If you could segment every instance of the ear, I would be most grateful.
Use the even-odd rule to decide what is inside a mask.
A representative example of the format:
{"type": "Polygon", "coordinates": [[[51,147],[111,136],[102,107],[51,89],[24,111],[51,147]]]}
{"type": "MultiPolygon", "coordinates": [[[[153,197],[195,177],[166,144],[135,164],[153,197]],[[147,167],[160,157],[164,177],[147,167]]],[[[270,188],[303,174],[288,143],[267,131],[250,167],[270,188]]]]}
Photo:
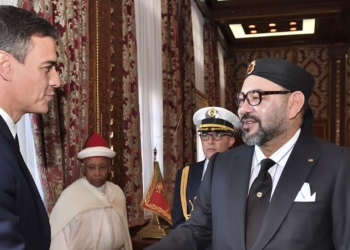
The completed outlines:
{"type": "Polygon", "coordinates": [[[305,98],[302,92],[300,91],[294,91],[289,98],[288,103],[288,117],[290,120],[295,118],[300,112],[304,104],[305,100],[305,98]]]}
{"type": "Polygon", "coordinates": [[[229,148],[230,148],[234,145],[235,139],[235,137],[233,136],[231,136],[229,142],[229,148]]]}
{"type": "Polygon", "coordinates": [[[6,81],[12,81],[12,68],[10,55],[7,52],[3,51],[0,50],[0,77],[4,79],[6,81]]]}

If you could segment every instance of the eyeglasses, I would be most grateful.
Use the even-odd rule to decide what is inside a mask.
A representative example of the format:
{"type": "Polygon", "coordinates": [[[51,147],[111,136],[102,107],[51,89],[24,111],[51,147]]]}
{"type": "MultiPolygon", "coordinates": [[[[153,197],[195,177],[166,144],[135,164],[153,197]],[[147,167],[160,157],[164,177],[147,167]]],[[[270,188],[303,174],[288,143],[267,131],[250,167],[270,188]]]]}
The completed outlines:
{"type": "Polygon", "coordinates": [[[237,107],[241,107],[245,100],[247,100],[249,105],[254,106],[258,105],[260,104],[262,100],[262,96],[264,95],[283,94],[291,93],[293,92],[288,90],[284,91],[264,91],[256,90],[252,90],[250,91],[249,91],[245,94],[242,92],[237,93],[236,96],[235,100],[237,107]]]}
{"type": "Polygon", "coordinates": [[[215,132],[211,134],[206,133],[202,133],[199,135],[202,141],[206,141],[209,140],[210,136],[214,139],[213,140],[217,141],[222,140],[223,136],[228,135],[226,136],[230,136],[230,134],[226,133],[217,133],[215,132]]]}

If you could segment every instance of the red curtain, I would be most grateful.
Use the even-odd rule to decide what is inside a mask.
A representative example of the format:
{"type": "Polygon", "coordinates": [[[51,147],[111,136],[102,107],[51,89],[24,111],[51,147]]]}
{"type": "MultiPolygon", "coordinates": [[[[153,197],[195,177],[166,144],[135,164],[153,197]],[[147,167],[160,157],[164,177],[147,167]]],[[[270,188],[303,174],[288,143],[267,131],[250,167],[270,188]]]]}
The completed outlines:
{"type": "Polygon", "coordinates": [[[164,153],[164,179],[166,186],[166,191],[170,206],[172,207],[174,183],[176,172],[181,167],[194,161],[195,143],[195,132],[192,120],[193,112],[195,106],[194,89],[194,55],[191,14],[191,0],[162,0],[162,47],[163,69],[163,123],[164,153]],[[181,34],[178,32],[181,28],[181,34]]]}
{"type": "Polygon", "coordinates": [[[224,58],[225,86],[225,108],[237,114],[237,109],[235,103],[235,90],[233,81],[232,72],[230,69],[230,61],[227,55],[224,58]]]}
{"type": "Polygon", "coordinates": [[[123,155],[124,153],[124,166],[126,178],[124,192],[126,196],[128,214],[129,226],[139,225],[144,223],[143,211],[140,206],[143,197],[142,178],[141,144],[139,107],[138,90],[137,63],[136,29],[135,24],[135,15],[134,0],[123,0],[123,77],[123,105],[124,139],[125,145],[123,155]]]}
{"type": "Polygon", "coordinates": [[[215,32],[216,27],[206,18],[204,26],[204,84],[205,94],[208,99],[209,106],[216,106],[220,105],[220,82],[219,67],[218,50],[216,38],[216,30],[215,32]]]}
{"type": "Polygon", "coordinates": [[[58,90],[47,114],[43,115],[32,115],[32,124],[35,141],[35,146],[37,154],[37,159],[44,195],[45,202],[48,212],[50,213],[56,201],[64,188],[81,176],[81,168],[76,156],[81,149],[87,136],[88,130],[87,122],[89,77],[88,74],[88,23],[87,11],[88,7],[87,2],[78,0],[73,0],[68,4],[63,4],[57,1],[43,1],[19,0],[19,6],[26,9],[37,13],[47,19],[54,25],[61,35],[61,39],[57,47],[58,59],[58,70],[62,85],[58,90]]]}

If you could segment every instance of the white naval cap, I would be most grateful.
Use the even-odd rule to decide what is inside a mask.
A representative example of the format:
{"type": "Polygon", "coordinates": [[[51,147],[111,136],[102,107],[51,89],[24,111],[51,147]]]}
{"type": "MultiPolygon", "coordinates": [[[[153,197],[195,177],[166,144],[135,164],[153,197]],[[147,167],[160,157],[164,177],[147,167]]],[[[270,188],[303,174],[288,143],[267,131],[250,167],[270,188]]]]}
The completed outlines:
{"type": "Polygon", "coordinates": [[[239,118],[232,112],[224,108],[218,107],[207,107],[200,109],[194,114],[193,119],[194,124],[198,127],[200,132],[211,131],[225,131],[235,133],[239,133],[241,125],[239,118]]]}

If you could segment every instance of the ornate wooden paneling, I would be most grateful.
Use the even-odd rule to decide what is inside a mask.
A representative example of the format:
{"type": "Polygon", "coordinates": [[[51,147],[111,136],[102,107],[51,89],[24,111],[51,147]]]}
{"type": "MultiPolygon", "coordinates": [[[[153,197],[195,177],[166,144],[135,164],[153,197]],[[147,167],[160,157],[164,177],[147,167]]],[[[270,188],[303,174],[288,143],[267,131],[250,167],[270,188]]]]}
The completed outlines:
{"type": "Polygon", "coordinates": [[[314,123],[313,130],[313,134],[318,137],[320,138],[324,138],[325,139],[329,138],[329,119],[316,119],[314,123]]]}
{"type": "Polygon", "coordinates": [[[112,169],[115,174],[113,181],[123,188],[124,186],[124,175],[120,174],[123,168],[123,147],[124,143],[122,111],[123,110],[122,97],[123,92],[122,87],[122,1],[116,0],[90,0],[89,5],[89,18],[90,40],[89,57],[90,55],[90,89],[89,96],[90,100],[89,119],[89,132],[97,131],[103,136],[113,150],[118,153],[112,162],[112,169]]]}
{"type": "Polygon", "coordinates": [[[259,53],[261,58],[274,57],[281,58],[295,62],[295,49],[287,48],[283,48],[279,49],[276,49],[264,50],[259,53]]]}
{"type": "Polygon", "coordinates": [[[254,49],[284,47],[316,45],[348,43],[350,38],[350,29],[348,28],[350,24],[350,1],[346,0],[296,0],[292,1],[284,0],[248,0],[244,1],[230,0],[195,0],[200,9],[205,17],[218,24],[220,29],[229,48],[233,50],[242,49],[254,49]],[[312,34],[297,35],[248,38],[236,38],[233,34],[229,27],[230,24],[238,24],[247,25],[252,24],[256,25],[258,34],[264,32],[265,23],[275,23],[277,28],[277,33],[283,30],[283,23],[292,21],[301,20],[303,19],[316,19],[315,32],[312,34]]]}
{"type": "Polygon", "coordinates": [[[347,51],[348,47],[343,45],[335,45],[330,47],[330,72],[331,70],[330,79],[330,94],[329,99],[330,103],[329,107],[330,111],[329,120],[330,118],[330,140],[338,145],[346,145],[346,101],[347,97],[346,86],[346,59],[347,51]]]}
{"type": "Polygon", "coordinates": [[[347,50],[346,61],[347,65],[346,66],[347,71],[346,72],[346,119],[345,117],[346,123],[346,128],[347,128],[345,132],[346,144],[346,146],[350,147],[350,56],[349,58],[350,50],[350,46],[348,46],[347,50]]]}
{"type": "Polygon", "coordinates": [[[111,141],[117,154],[114,160],[115,181],[122,189],[125,184],[124,175],[125,177],[124,168],[124,144],[123,117],[123,55],[122,26],[122,0],[111,0],[111,20],[113,24],[111,28],[111,35],[108,42],[112,43],[109,45],[111,52],[111,67],[114,67],[111,71],[111,90],[113,91],[113,95],[110,107],[111,116],[110,119],[110,127],[113,134],[111,141]]]}
{"type": "Polygon", "coordinates": [[[347,130],[346,133],[347,133],[346,140],[346,146],[349,147],[350,145],[350,135],[349,137],[350,131],[349,133],[350,129],[350,123],[349,118],[347,118],[346,125],[347,130]]]}
{"type": "Polygon", "coordinates": [[[329,62],[328,49],[327,45],[322,47],[297,48],[297,64],[309,71],[313,75],[315,79],[315,84],[311,98],[310,96],[309,104],[313,111],[314,115],[316,119],[327,119],[329,116],[329,99],[328,101],[330,84],[329,79],[329,62]]]}

